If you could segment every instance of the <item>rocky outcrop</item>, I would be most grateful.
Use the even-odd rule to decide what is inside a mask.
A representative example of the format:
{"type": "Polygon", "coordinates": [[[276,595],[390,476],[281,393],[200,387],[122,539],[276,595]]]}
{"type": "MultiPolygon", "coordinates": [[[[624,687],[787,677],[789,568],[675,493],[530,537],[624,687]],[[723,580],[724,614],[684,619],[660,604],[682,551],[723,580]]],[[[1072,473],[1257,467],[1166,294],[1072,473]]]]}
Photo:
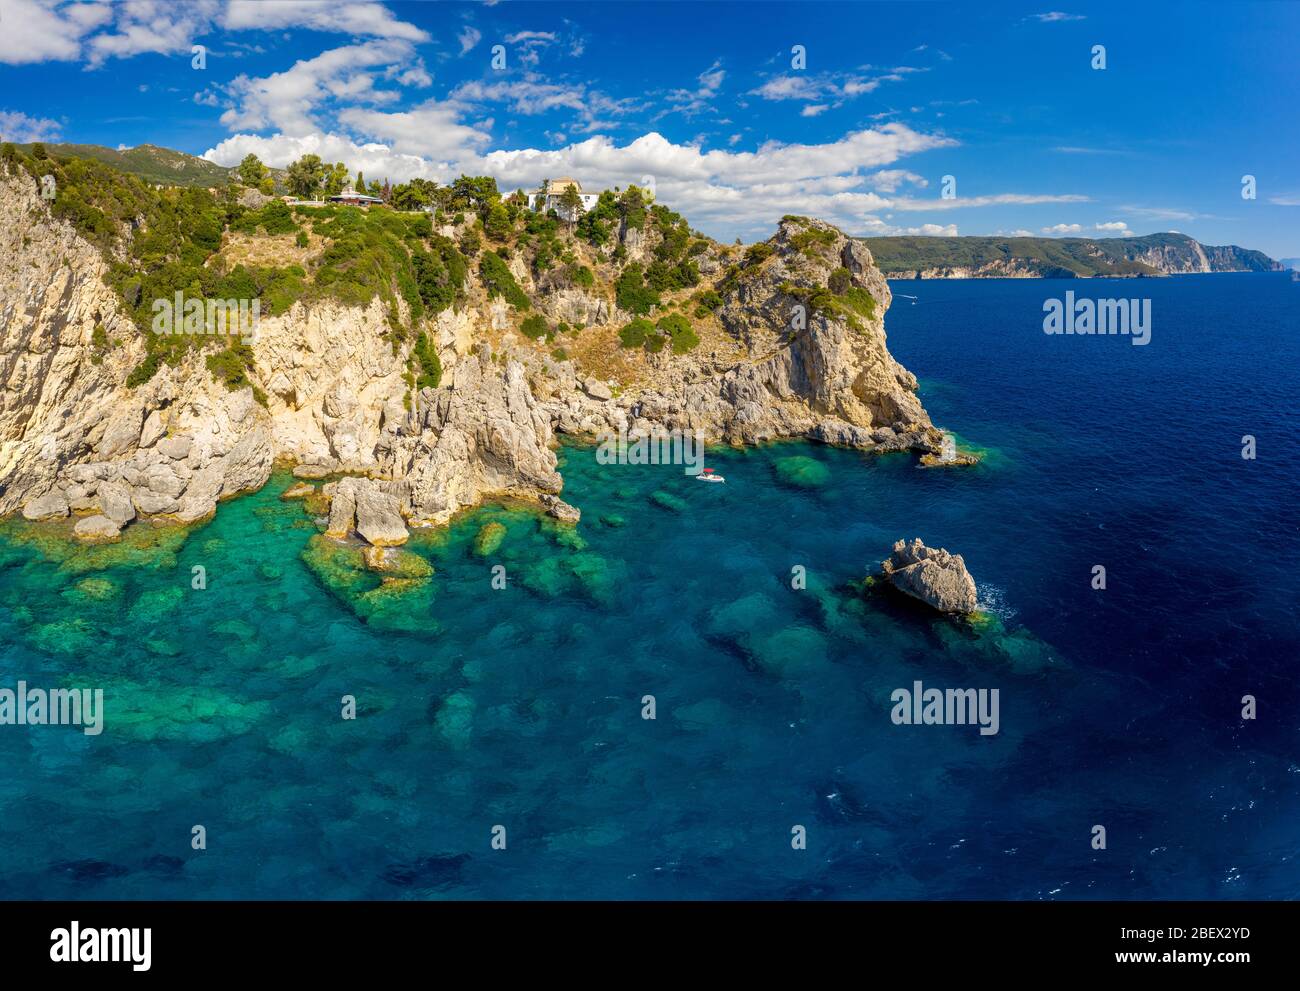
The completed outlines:
{"type": "Polygon", "coordinates": [[[385,421],[385,430],[377,445],[379,468],[386,477],[405,480],[409,486],[410,519],[422,525],[446,523],[458,511],[474,506],[490,495],[514,495],[532,499],[543,493],[559,493],[563,483],[556,466],[550,415],[533,393],[521,362],[510,357],[495,359],[491,347],[484,345],[452,367],[449,384],[419,392],[411,414],[385,421]]]}
{"type": "Polygon", "coordinates": [[[831,225],[803,218],[786,218],[770,242],[772,253],[760,262],[746,264],[726,287],[719,316],[726,330],[756,358],[719,369],[704,349],[660,361],[644,388],[624,391],[614,405],[584,384],[585,396],[562,395],[562,401],[551,405],[557,429],[567,433],[648,432],[654,427],[702,433],[707,441],[747,444],[797,437],[868,450],[939,452],[942,439],[918,400],[916,378],[893,359],[886,346],[883,317],[891,302],[891,291],[864,243],[847,237],[831,225]],[[869,294],[874,303],[871,316],[849,311],[829,290],[831,275],[839,269],[847,270],[849,287],[869,294]]]}
{"type": "Polygon", "coordinates": [[[383,547],[400,545],[409,538],[404,518],[410,511],[408,488],[405,483],[380,481],[366,478],[348,477],[326,488],[332,497],[327,535],[337,538],[347,537],[354,532],[372,546],[383,547]]]}
{"type": "Polygon", "coordinates": [[[899,590],[930,605],[941,612],[956,614],[968,614],[976,610],[977,596],[975,583],[965,566],[963,558],[944,549],[928,548],[918,538],[909,542],[900,540],[894,544],[892,555],[880,564],[884,575],[899,590]]]}

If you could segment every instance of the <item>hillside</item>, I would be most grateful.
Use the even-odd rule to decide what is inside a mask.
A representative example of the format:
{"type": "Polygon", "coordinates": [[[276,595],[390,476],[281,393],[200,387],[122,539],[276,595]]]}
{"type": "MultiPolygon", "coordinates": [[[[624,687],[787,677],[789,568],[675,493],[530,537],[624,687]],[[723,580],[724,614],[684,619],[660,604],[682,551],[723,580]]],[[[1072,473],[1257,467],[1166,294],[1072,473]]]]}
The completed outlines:
{"type": "Polygon", "coordinates": [[[1262,253],[1234,246],[1205,246],[1185,234],[1164,233],[1132,238],[940,237],[875,237],[866,239],[881,269],[891,278],[1045,277],[1049,278],[1132,277],[1231,271],[1280,271],[1282,266],[1262,253]]]}
{"type": "MultiPolygon", "coordinates": [[[[137,176],[149,183],[193,187],[219,187],[229,183],[231,170],[189,154],[148,144],[121,151],[102,146],[82,144],[47,144],[43,145],[48,155],[88,159],[104,163],[125,174],[137,176]]],[[[33,144],[16,146],[25,154],[31,155],[33,144]]]]}

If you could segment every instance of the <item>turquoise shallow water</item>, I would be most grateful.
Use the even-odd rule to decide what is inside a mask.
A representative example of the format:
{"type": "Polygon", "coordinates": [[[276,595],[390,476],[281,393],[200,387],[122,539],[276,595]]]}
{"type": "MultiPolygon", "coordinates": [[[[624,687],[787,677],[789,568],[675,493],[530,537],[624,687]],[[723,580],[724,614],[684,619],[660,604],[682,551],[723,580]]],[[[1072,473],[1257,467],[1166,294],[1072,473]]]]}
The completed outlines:
{"type": "Polygon", "coordinates": [[[910,456],[873,457],[796,443],[709,456],[728,484],[705,486],[670,467],[598,466],[592,448],[564,449],[565,496],[585,514],[573,532],[524,511],[487,506],[444,533],[420,533],[410,548],[434,565],[433,579],[395,599],[328,588],[302,558],[315,529],[300,504],[279,501],[288,477],[223,506],[212,523],[120,561],[32,540],[36,527],[9,523],[0,544],[0,684],[103,686],[108,726],[98,738],[67,728],[0,727],[0,896],[92,898],[1288,897],[1299,894],[1295,582],[1298,370],[1295,291],[1283,277],[1226,276],[1118,284],[1155,297],[1152,345],[1043,336],[1040,303],[1062,285],[1049,282],[922,283],[888,315],[891,350],[920,376],[928,409],[987,456],[975,469],[919,470],[910,456]],[[963,553],[994,621],[977,633],[892,596],[853,587],[903,536],[963,553]],[[893,726],[889,693],[920,678],[927,686],[999,688],[1001,732],[983,738],[971,727],[893,726]],[[491,520],[508,531],[497,552],[476,555],[474,537],[491,520]],[[1257,695],[1262,718],[1242,723],[1239,698],[1257,695]],[[1239,437],[1256,433],[1261,458],[1242,462],[1239,437]],[[1090,588],[1092,564],[1108,565],[1108,590],[1090,588]],[[1092,825],[1107,825],[1108,849],[1090,849],[1092,825]],[[358,719],[340,719],[341,696],[357,697],[358,719]],[[190,849],[192,825],[206,826],[208,849],[190,849]],[[808,849],[791,849],[792,826],[807,827],[808,849]],[[807,568],[807,589],[790,588],[793,566],[807,568]],[[644,695],[656,696],[657,719],[641,719],[644,695]],[[190,588],[193,566],[206,568],[207,589],[190,588]],[[506,826],[507,849],[490,848],[496,824],[506,826]],[[492,566],[506,567],[507,588],[492,588],[492,566]]]}

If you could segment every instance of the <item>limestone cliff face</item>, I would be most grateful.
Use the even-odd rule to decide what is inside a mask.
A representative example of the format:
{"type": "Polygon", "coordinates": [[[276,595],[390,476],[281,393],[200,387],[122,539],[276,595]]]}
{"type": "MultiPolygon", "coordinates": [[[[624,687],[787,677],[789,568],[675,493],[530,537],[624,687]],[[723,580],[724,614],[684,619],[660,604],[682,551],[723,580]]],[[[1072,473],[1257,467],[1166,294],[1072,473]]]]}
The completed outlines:
{"type": "MultiPolygon", "coordinates": [[[[883,324],[891,293],[866,246],[817,221],[783,222],[765,257],[724,282],[719,320],[746,357],[720,366],[709,354],[655,354],[649,380],[620,394],[510,331],[515,315],[471,281],[467,305],[437,314],[424,325],[446,369],[440,386],[410,393],[406,375],[409,344],[394,349],[380,301],[361,308],[320,301],[259,321],[250,376],[266,397],[259,403],[252,388],[230,391],[210,375],[199,348],[180,367],[163,366],[148,383],[129,389],[126,379],[147,353],[142,333],[120,312],[100,251],[50,215],[29,182],[0,176],[0,512],[22,511],[29,519],[73,519],[85,539],[110,539],[139,516],[158,516],[189,522],[211,515],[220,500],[265,484],[277,460],[292,462],[301,476],[356,475],[331,487],[330,532],[357,533],[378,546],[401,543],[408,525],[439,524],[495,494],[538,499],[559,519],[576,520],[577,512],[557,498],[564,484],[556,469],[555,432],[586,434],[660,427],[699,430],[711,441],[749,443],[796,436],[867,449],[937,451],[941,439],[915,395],[916,381],[887,351],[883,324]],[[853,288],[870,295],[869,314],[826,305],[831,274],[842,268],[853,288]]],[[[523,269],[515,274],[543,313],[606,327],[627,319],[603,292],[539,285],[523,269]]],[[[635,253],[653,250],[653,234],[625,232],[635,253]]],[[[722,270],[713,254],[700,258],[702,272],[722,270]]]]}
{"type": "Polygon", "coordinates": [[[252,388],[229,392],[205,368],[202,351],[176,369],[165,365],[145,386],[127,388],[127,376],[145,355],[140,331],[118,311],[118,300],[104,281],[105,265],[97,249],[49,215],[28,182],[0,180],[0,372],[0,515],[19,511],[34,519],[78,517],[96,520],[81,532],[103,540],[140,515],[159,515],[190,523],[213,513],[218,500],[265,485],[276,459],[291,460],[319,473],[356,471],[409,481],[412,518],[437,522],[495,492],[559,492],[549,420],[531,397],[518,362],[494,363],[489,354],[456,363],[456,352],[472,345],[472,316],[443,314],[432,329],[452,364],[447,385],[420,393],[411,411],[404,409],[406,350],[393,351],[379,302],[364,308],[297,304],[284,316],[261,319],[255,343],[253,377],[267,394],[266,407],[255,401],[252,388]]]}
{"type": "Polygon", "coordinates": [[[139,331],[120,313],[114,292],[104,283],[105,265],[98,251],[75,234],[70,225],[53,221],[28,182],[0,181],[0,369],[4,375],[0,400],[0,514],[26,507],[27,516],[37,518],[100,512],[121,526],[139,513],[164,513],[189,521],[211,513],[217,499],[262,485],[268,477],[273,456],[270,416],[253,402],[251,390],[232,394],[216,383],[201,362],[163,371],[139,390],[125,388],[126,377],[146,353],[139,331]]]}
{"type": "Polygon", "coordinates": [[[866,245],[819,221],[787,218],[770,241],[773,254],[759,263],[745,266],[725,294],[719,316],[725,328],[754,358],[718,370],[709,354],[660,355],[648,386],[611,403],[589,394],[568,395],[552,405],[560,431],[591,434],[606,429],[648,432],[656,426],[702,432],[707,441],[745,444],[799,437],[864,449],[937,451],[942,440],[916,396],[916,378],[892,358],[885,343],[884,315],[893,298],[866,245]],[[826,292],[833,271],[847,270],[853,287],[867,291],[874,302],[873,315],[849,314],[809,304],[814,291],[826,292]]]}

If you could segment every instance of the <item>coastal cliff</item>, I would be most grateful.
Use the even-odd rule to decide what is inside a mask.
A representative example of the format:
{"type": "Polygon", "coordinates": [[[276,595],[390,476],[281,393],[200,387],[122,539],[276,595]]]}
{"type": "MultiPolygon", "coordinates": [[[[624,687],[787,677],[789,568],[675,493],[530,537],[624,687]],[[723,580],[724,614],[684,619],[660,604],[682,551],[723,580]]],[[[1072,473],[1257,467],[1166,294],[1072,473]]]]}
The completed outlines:
{"type": "MultiPolygon", "coordinates": [[[[271,233],[274,201],[256,197],[208,204],[206,191],[185,191],[206,217],[208,248],[192,253],[191,283],[249,278],[265,305],[255,333],[242,342],[209,336],[159,342],[143,327],[151,290],[173,265],[137,250],[166,218],[133,204],[115,224],[109,206],[50,205],[31,171],[9,164],[0,174],[0,514],[75,521],[79,537],[105,541],[142,516],[193,522],[211,515],[220,500],[263,486],[276,463],[291,463],[302,478],[360,475],[348,498],[401,528],[377,543],[400,543],[406,525],[438,524],[492,496],[545,500],[564,519],[555,434],[642,436],[658,429],[699,431],[708,442],[747,444],[802,437],[867,450],[937,452],[942,439],[915,395],[916,380],[887,350],[883,325],[891,293],[867,246],[816,220],[788,216],[771,239],[745,249],[703,239],[662,207],[613,212],[605,243],[592,244],[563,224],[525,216],[481,247],[484,225],[470,210],[432,228],[427,218],[380,211],[401,236],[385,248],[398,263],[413,263],[414,281],[399,264],[366,298],[341,290],[333,261],[372,222],[354,208],[293,217],[294,232],[271,233]],[[284,271],[252,267],[259,252],[294,260],[284,271]],[[682,276],[651,289],[657,267],[671,263],[682,276]],[[543,249],[558,255],[559,265],[538,265],[543,249]],[[287,284],[297,296],[275,296],[287,284]]],[[[346,529],[361,528],[360,517],[339,512],[346,529]]]]}
{"type": "Polygon", "coordinates": [[[878,237],[866,239],[888,279],[1039,278],[1139,277],[1226,272],[1282,271],[1285,267],[1260,252],[1235,246],[1206,246],[1188,236],[1171,232],[1130,238],[940,237],[878,237]]]}

